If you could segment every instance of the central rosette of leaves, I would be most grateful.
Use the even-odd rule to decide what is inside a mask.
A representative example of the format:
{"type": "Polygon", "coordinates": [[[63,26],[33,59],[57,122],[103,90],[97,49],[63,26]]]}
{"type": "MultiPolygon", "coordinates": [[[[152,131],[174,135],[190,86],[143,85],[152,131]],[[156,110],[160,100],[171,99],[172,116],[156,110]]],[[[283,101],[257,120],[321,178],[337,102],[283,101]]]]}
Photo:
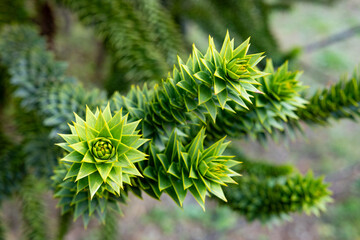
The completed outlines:
{"type": "Polygon", "coordinates": [[[91,151],[96,161],[107,161],[114,157],[116,150],[111,141],[105,138],[98,138],[100,139],[95,139],[91,148],[91,151]]]}
{"type": "Polygon", "coordinates": [[[137,127],[140,121],[134,122],[127,122],[127,116],[122,116],[121,110],[112,116],[109,104],[104,111],[98,110],[94,113],[88,108],[86,110],[86,121],[75,115],[76,121],[70,126],[71,134],[63,134],[59,135],[67,142],[58,144],[70,153],[60,160],[67,166],[68,171],[64,179],[69,179],[77,184],[76,192],[90,191],[90,198],[93,198],[96,193],[100,198],[105,196],[105,191],[116,195],[120,195],[120,190],[124,188],[124,184],[131,184],[131,178],[138,176],[142,176],[135,165],[136,162],[145,160],[146,154],[136,149],[147,141],[138,134],[137,127]]]}

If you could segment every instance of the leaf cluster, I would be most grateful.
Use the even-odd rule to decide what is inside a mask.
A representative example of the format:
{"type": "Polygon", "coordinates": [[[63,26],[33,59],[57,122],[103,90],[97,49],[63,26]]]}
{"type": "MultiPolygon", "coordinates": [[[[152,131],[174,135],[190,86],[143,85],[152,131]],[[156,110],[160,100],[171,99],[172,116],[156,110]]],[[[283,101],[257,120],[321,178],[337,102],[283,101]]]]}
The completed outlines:
{"type": "Polygon", "coordinates": [[[328,124],[331,119],[340,120],[338,119],[346,118],[354,120],[360,115],[360,75],[359,68],[357,68],[349,79],[345,76],[338,82],[332,85],[331,87],[323,89],[319,89],[314,95],[309,98],[309,103],[305,109],[299,109],[298,114],[301,119],[306,122],[312,124],[319,124],[324,125],[328,124]]]}
{"type": "Polygon", "coordinates": [[[253,162],[246,166],[245,173],[242,177],[236,179],[238,185],[232,185],[225,189],[225,195],[228,200],[227,206],[238,212],[250,221],[259,220],[264,223],[271,222],[277,222],[289,219],[291,213],[300,212],[304,211],[309,214],[319,215],[320,211],[325,211],[326,204],[332,201],[330,197],[331,192],[327,189],[329,185],[323,181],[323,177],[315,178],[311,171],[303,176],[295,171],[291,166],[276,166],[260,162],[253,162]]]}
{"type": "Polygon", "coordinates": [[[221,111],[216,123],[209,122],[207,128],[210,136],[215,139],[219,138],[226,134],[232,137],[249,137],[260,141],[264,141],[268,135],[276,139],[277,133],[281,134],[294,129],[299,129],[297,111],[306,107],[307,101],[300,95],[304,88],[299,80],[300,74],[299,72],[288,71],[288,64],[286,63],[276,69],[274,68],[271,60],[268,59],[264,72],[268,74],[258,79],[260,85],[259,90],[263,93],[255,95],[254,104],[249,106],[249,111],[236,111],[238,112],[221,111]]]}

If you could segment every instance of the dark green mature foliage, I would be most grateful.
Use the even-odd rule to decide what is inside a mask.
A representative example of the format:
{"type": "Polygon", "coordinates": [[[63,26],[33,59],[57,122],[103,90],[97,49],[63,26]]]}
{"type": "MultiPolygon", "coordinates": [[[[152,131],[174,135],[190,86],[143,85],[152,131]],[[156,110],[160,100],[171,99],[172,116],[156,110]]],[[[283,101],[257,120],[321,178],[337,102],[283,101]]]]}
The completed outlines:
{"type": "Polygon", "coordinates": [[[218,11],[221,11],[225,21],[230,28],[228,29],[241,34],[242,38],[252,37],[252,42],[254,45],[254,51],[266,51],[271,57],[276,58],[276,54],[280,52],[278,48],[277,43],[270,31],[270,26],[269,19],[271,8],[262,0],[250,0],[238,1],[234,0],[228,1],[213,0],[209,1],[212,2],[218,11]],[[241,9],[241,14],[231,14],[234,8],[237,9],[241,9]],[[247,27],[251,24],[251,28],[247,27]]]}
{"type": "Polygon", "coordinates": [[[96,33],[102,37],[108,50],[112,56],[113,67],[112,71],[117,75],[110,76],[111,80],[108,85],[108,89],[111,93],[115,90],[124,90],[124,82],[134,83],[160,79],[165,76],[169,68],[169,64],[175,63],[175,54],[182,50],[180,38],[180,34],[176,31],[176,27],[171,18],[164,10],[159,2],[155,0],[147,1],[130,1],[126,0],[108,1],[95,0],[89,1],[72,1],[62,0],[61,3],[70,8],[77,13],[82,22],[95,28],[96,33]]]}
{"type": "Polygon", "coordinates": [[[354,119],[360,115],[360,73],[358,67],[354,72],[351,78],[347,80],[345,76],[337,83],[333,85],[328,89],[318,90],[309,100],[308,106],[304,109],[299,110],[297,114],[298,114],[301,119],[309,123],[321,124],[323,125],[328,124],[329,120],[332,119],[338,120],[344,118],[354,119]]]}
{"type": "MultiPolygon", "coordinates": [[[[45,88],[49,88],[51,86],[56,82],[61,81],[60,77],[63,76],[66,66],[62,63],[53,61],[53,57],[50,53],[39,51],[30,52],[25,58],[23,58],[14,64],[10,70],[11,76],[12,74],[11,83],[18,86],[17,90],[14,92],[14,96],[21,98],[21,106],[28,110],[32,110],[39,107],[39,97],[45,88]]],[[[64,81],[68,81],[65,78],[64,81]]]]}
{"type": "Polygon", "coordinates": [[[246,217],[248,221],[259,220],[262,222],[266,222],[274,220],[279,220],[288,219],[290,213],[306,211],[307,214],[313,213],[317,216],[320,211],[324,211],[327,203],[332,200],[329,196],[330,192],[327,188],[328,184],[323,183],[323,178],[314,178],[311,172],[302,177],[299,173],[280,176],[265,176],[250,174],[237,179],[238,185],[232,185],[225,189],[225,195],[228,200],[228,206],[246,217]]]}
{"type": "Polygon", "coordinates": [[[242,162],[243,161],[241,165],[237,169],[238,171],[243,173],[247,175],[252,175],[257,176],[263,178],[269,177],[274,178],[276,178],[288,175],[294,173],[294,168],[290,165],[271,165],[270,163],[246,159],[245,161],[243,158],[242,162]]]}

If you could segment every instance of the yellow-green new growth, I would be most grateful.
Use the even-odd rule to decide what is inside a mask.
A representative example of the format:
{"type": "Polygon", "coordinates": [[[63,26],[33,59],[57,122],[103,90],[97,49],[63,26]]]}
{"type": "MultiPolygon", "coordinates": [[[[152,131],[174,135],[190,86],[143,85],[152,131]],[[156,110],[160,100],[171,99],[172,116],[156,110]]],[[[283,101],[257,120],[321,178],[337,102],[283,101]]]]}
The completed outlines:
{"type": "Polygon", "coordinates": [[[87,107],[85,121],[75,114],[76,122],[70,125],[71,134],[59,134],[66,142],[57,144],[69,152],[61,161],[71,165],[64,179],[71,179],[77,183],[77,192],[89,189],[91,198],[97,193],[101,195],[104,190],[119,195],[124,183],[131,184],[130,177],[141,176],[134,163],[145,160],[146,154],[137,149],[148,140],[141,138],[136,129],[140,121],[127,123],[127,115],[123,116],[121,110],[112,116],[109,105],[102,111],[97,109],[95,114],[87,107]]]}

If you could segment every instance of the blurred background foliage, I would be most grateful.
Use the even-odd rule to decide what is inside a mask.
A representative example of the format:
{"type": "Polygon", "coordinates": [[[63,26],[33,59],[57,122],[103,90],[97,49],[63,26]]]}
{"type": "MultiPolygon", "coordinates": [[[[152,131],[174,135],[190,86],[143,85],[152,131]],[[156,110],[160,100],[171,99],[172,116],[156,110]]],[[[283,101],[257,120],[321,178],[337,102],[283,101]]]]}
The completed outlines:
{"type": "MultiPolygon", "coordinates": [[[[46,39],[47,48],[53,50],[56,59],[68,62],[67,74],[79,78],[85,86],[91,85],[106,89],[108,96],[115,91],[128,92],[130,85],[163,80],[176,61],[176,55],[187,56],[194,41],[201,51],[206,48],[208,35],[212,35],[219,46],[227,29],[239,44],[251,35],[251,52],[265,52],[277,66],[290,59],[290,68],[304,70],[301,80],[310,87],[309,92],[313,93],[320,87],[336,83],[342,73],[349,72],[360,62],[359,31],[360,18],[358,12],[360,5],[356,0],[318,0],[314,1],[300,0],[287,1],[283,0],[192,0],[188,1],[172,0],[87,0],[2,0],[0,4],[0,29],[7,24],[25,23],[36,26],[46,39]],[[334,34],[348,37],[330,42],[334,34]]],[[[289,163],[296,165],[303,174],[311,167],[316,175],[327,174],[326,180],[331,183],[335,201],[320,218],[300,216],[295,216],[293,222],[265,227],[256,222],[250,224],[226,206],[218,207],[215,202],[209,202],[205,213],[190,199],[185,200],[189,203],[183,210],[176,207],[169,199],[164,197],[161,204],[145,196],[144,201],[131,197],[132,201],[124,210],[125,217],[120,220],[119,236],[123,239],[347,239],[359,239],[360,209],[359,157],[360,126],[346,119],[339,122],[330,122],[331,128],[305,128],[306,140],[297,139],[293,142],[269,143],[267,148],[248,140],[234,140],[234,145],[246,150],[246,155],[255,159],[263,159],[280,164],[289,163]]],[[[0,216],[0,232],[6,229],[6,239],[19,239],[22,232],[30,239],[62,238],[61,232],[45,236],[44,228],[59,225],[66,230],[66,224],[58,223],[54,217],[59,212],[46,212],[46,206],[56,204],[49,193],[44,193],[44,186],[32,183],[31,176],[22,176],[20,171],[14,175],[12,169],[27,169],[45,154],[23,162],[22,158],[27,151],[42,148],[50,129],[44,128],[41,133],[42,139],[32,137],[31,132],[41,120],[34,118],[29,111],[28,117],[19,119],[16,114],[22,103],[8,97],[13,90],[7,83],[9,77],[4,67],[0,66],[0,139],[1,143],[0,162],[7,162],[11,159],[12,165],[0,164],[9,168],[9,174],[0,179],[6,183],[7,189],[0,189],[0,199],[11,192],[20,191],[20,195],[4,202],[0,216]],[[37,221],[36,214],[47,216],[47,223],[37,221]],[[20,186],[15,184],[18,178],[27,183],[20,186]],[[45,195],[40,199],[34,198],[36,192],[45,195]],[[9,140],[8,135],[16,137],[9,140]]],[[[66,239],[105,239],[115,232],[116,218],[105,228],[94,228],[84,231],[78,222],[71,227],[66,239]]],[[[52,166],[47,165],[43,173],[37,173],[38,177],[51,174],[52,166]]],[[[278,174],[287,174],[292,171],[284,167],[278,174]]],[[[89,101],[98,93],[89,94],[89,101]]]]}

